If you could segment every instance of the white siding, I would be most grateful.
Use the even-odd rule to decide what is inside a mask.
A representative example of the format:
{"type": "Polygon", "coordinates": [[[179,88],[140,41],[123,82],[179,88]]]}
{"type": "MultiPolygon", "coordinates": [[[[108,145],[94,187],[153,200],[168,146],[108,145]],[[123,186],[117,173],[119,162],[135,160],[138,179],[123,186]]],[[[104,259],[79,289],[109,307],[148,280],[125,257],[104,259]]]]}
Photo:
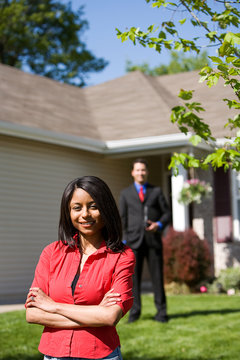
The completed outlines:
{"type": "Polygon", "coordinates": [[[20,139],[12,137],[0,136],[0,250],[0,303],[23,302],[34,275],[34,270],[40,254],[44,246],[53,241],[57,240],[57,232],[60,202],[63,191],[68,182],[77,177],[88,175],[98,176],[105,180],[112,190],[116,200],[118,200],[119,193],[122,188],[128,185],[131,180],[129,173],[129,159],[107,159],[102,156],[82,151],[20,139]]]}

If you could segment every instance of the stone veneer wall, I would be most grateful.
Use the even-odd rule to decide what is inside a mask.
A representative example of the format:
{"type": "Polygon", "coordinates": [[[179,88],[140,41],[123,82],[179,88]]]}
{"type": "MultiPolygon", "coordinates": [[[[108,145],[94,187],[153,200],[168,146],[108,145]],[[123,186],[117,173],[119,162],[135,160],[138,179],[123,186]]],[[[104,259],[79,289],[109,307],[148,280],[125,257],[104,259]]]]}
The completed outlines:
{"type": "Polygon", "coordinates": [[[221,270],[230,267],[239,267],[240,265],[240,242],[224,243],[216,243],[215,241],[214,246],[215,270],[215,275],[217,276],[221,270]]]}
{"type": "Polygon", "coordinates": [[[214,220],[214,195],[213,174],[212,170],[207,171],[195,170],[194,178],[195,177],[210,183],[213,188],[213,192],[211,198],[204,199],[201,204],[195,204],[192,211],[193,217],[193,227],[200,237],[201,238],[205,238],[208,240],[213,255],[214,263],[214,273],[216,277],[221,270],[230,267],[240,266],[240,242],[217,243],[214,235],[214,228],[213,224],[214,220]]]}
{"type": "MultiPolygon", "coordinates": [[[[214,248],[213,244],[214,240],[213,235],[213,224],[212,220],[214,215],[214,204],[213,200],[214,192],[214,188],[212,194],[209,198],[204,198],[201,204],[194,204],[192,207],[193,224],[193,228],[199,236],[201,238],[206,238],[209,244],[212,254],[214,253],[214,248]]],[[[212,170],[207,171],[199,170],[195,171],[194,177],[205,181],[210,183],[213,188],[213,175],[212,170]]]]}

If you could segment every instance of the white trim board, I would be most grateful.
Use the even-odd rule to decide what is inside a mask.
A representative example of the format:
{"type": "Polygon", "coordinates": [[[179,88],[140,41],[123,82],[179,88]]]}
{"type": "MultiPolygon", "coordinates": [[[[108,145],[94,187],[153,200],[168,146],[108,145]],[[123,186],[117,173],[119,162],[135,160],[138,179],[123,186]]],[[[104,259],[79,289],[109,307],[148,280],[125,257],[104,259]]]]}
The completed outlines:
{"type": "MultiPolygon", "coordinates": [[[[192,144],[188,141],[192,134],[190,132],[186,135],[182,133],[178,133],[165,135],[127,139],[117,140],[111,140],[105,141],[71,135],[62,133],[58,133],[48,130],[30,127],[2,121],[0,121],[0,134],[48,143],[93,152],[107,155],[118,154],[122,154],[128,152],[164,149],[170,149],[185,146],[192,148],[192,144]]],[[[206,150],[210,150],[210,147],[205,143],[199,143],[197,148],[206,150]]]]}

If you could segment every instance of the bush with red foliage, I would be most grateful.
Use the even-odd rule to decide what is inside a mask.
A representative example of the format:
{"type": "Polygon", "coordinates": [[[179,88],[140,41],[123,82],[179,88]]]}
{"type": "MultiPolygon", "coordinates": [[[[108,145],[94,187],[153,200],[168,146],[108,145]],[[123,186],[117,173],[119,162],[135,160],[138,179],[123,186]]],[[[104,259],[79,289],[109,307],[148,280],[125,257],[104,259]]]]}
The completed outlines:
{"type": "Polygon", "coordinates": [[[170,229],[163,239],[164,269],[165,283],[175,282],[187,284],[190,288],[193,288],[202,281],[207,279],[210,274],[210,270],[212,258],[207,240],[201,240],[195,232],[191,229],[181,232],[170,229]]]}

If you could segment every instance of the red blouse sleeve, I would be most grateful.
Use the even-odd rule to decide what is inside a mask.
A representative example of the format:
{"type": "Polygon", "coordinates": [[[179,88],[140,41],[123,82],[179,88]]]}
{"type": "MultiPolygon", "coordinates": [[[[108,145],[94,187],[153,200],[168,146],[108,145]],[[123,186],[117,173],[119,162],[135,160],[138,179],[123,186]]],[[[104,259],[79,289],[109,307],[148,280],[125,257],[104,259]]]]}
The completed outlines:
{"type": "Polygon", "coordinates": [[[135,256],[130,248],[126,247],[124,251],[120,256],[116,265],[114,274],[112,280],[112,288],[115,290],[113,291],[121,294],[121,302],[117,304],[122,308],[123,314],[124,315],[129,311],[133,304],[132,287],[133,286],[132,277],[134,271],[135,261],[135,256]]]}
{"type": "Polygon", "coordinates": [[[36,267],[34,279],[32,283],[31,287],[38,287],[42,289],[48,296],[49,294],[49,282],[50,264],[50,260],[52,251],[51,250],[52,246],[51,245],[53,244],[51,244],[46,247],[45,247],[40,256],[38,263],[36,267]]]}

